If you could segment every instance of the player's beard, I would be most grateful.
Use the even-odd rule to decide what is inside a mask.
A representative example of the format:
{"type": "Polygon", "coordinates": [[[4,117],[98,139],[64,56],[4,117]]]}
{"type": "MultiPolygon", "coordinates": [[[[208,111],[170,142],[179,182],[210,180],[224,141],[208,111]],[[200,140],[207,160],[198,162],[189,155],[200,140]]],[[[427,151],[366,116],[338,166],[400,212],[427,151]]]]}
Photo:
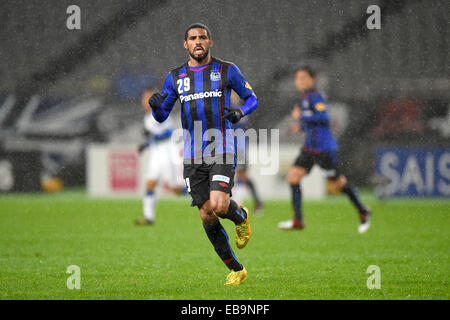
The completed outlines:
{"type": "MultiPolygon", "coordinates": [[[[204,59],[208,57],[209,53],[209,49],[206,49],[202,48],[204,49],[204,53],[200,55],[196,56],[195,56],[194,52],[190,52],[189,50],[189,55],[195,60],[198,62],[200,62],[204,60],[204,59]]],[[[194,49],[195,51],[195,48],[194,49]]]]}

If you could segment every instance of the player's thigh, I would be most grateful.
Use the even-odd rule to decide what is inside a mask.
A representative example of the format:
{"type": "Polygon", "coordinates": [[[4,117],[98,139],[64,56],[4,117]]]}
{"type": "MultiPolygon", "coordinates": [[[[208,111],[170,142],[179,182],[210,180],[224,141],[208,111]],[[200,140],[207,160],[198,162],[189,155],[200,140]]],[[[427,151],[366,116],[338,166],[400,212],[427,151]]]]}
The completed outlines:
{"type": "Polygon", "coordinates": [[[210,182],[210,190],[221,191],[225,193],[229,194],[234,184],[234,180],[235,172],[234,164],[230,164],[226,163],[222,164],[215,163],[210,166],[209,174],[210,182]]]}
{"type": "Polygon", "coordinates": [[[287,179],[290,184],[295,184],[299,183],[304,176],[309,173],[315,162],[314,155],[306,151],[302,150],[299,155],[295,160],[293,164],[289,170],[287,175],[287,179]]]}
{"type": "Polygon", "coordinates": [[[334,182],[335,183],[340,183],[342,180],[343,182],[341,173],[339,169],[336,153],[335,151],[327,151],[329,152],[324,152],[320,153],[317,157],[317,162],[320,167],[325,170],[326,175],[329,180],[334,182]]]}
{"type": "Polygon", "coordinates": [[[188,193],[191,198],[191,206],[196,206],[202,208],[205,203],[209,200],[209,194],[210,190],[209,181],[209,171],[207,166],[203,164],[185,164],[183,171],[183,176],[188,193]]]}
{"type": "Polygon", "coordinates": [[[234,182],[235,169],[233,164],[226,164],[213,164],[210,169],[210,197],[212,196],[215,198],[211,198],[213,208],[219,212],[223,212],[223,211],[228,209],[229,200],[229,196],[231,193],[231,189],[233,188],[234,182]]]}

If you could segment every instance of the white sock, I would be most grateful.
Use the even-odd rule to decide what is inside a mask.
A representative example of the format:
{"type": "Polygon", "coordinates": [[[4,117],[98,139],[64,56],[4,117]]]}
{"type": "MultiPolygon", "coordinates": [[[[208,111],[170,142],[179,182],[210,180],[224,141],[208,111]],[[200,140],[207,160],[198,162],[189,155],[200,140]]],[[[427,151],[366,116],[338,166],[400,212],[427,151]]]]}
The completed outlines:
{"type": "Polygon", "coordinates": [[[155,217],[155,210],[156,196],[154,192],[147,192],[143,199],[143,210],[144,216],[147,221],[154,221],[155,217]]]}

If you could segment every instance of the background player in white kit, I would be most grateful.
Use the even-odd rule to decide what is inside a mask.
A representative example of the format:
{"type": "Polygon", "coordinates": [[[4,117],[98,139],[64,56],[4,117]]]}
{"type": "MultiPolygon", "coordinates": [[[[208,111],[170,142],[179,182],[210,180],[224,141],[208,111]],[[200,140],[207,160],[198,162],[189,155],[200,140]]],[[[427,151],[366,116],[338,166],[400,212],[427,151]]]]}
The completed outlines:
{"type": "Polygon", "coordinates": [[[170,190],[177,194],[183,193],[184,185],[184,181],[182,175],[182,164],[180,150],[172,140],[172,135],[174,128],[170,117],[165,121],[161,123],[157,122],[152,115],[152,110],[148,103],[149,99],[154,92],[150,89],[145,89],[141,98],[141,104],[146,110],[146,115],[144,119],[145,131],[147,135],[147,141],[139,146],[139,154],[147,148],[149,149],[149,155],[146,172],[146,192],[143,198],[143,217],[136,219],[136,224],[141,225],[146,225],[154,223],[155,217],[155,208],[157,196],[155,191],[158,182],[163,181],[166,183],[170,190]]]}

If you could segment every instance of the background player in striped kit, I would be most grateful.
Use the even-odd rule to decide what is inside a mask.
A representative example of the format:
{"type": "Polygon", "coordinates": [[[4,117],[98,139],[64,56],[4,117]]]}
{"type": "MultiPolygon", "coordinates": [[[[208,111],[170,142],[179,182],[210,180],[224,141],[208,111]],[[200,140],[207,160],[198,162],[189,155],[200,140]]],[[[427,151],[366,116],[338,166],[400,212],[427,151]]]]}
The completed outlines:
{"type": "Polygon", "coordinates": [[[229,243],[227,234],[217,217],[228,219],[235,223],[235,241],[238,248],[244,248],[250,239],[251,233],[248,210],[229,198],[234,179],[235,161],[234,138],[230,123],[236,123],[244,116],[257,109],[258,101],[251,87],[235,64],[211,57],[210,48],[213,44],[210,31],[205,25],[196,23],[188,27],[185,33],[184,46],[190,56],[188,61],[168,74],[165,80],[162,94],[154,94],[149,101],[156,121],[162,122],[167,118],[177,100],[181,102],[181,115],[184,145],[184,176],[187,189],[192,199],[191,206],[198,206],[205,231],[216,252],[230,270],[225,285],[238,285],[247,278],[247,271],[234,254],[229,243]],[[229,109],[231,90],[235,90],[244,101],[243,106],[238,110],[229,109]]]}
{"type": "Polygon", "coordinates": [[[315,88],[315,72],[310,66],[305,66],[298,68],[295,74],[295,84],[298,90],[302,93],[300,105],[295,107],[292,113],[293,118],[299,121],[299,126],[298,130],[302,130],[306,132],[305,142],[299,155],[289,170],[287,178],[292,190],[292,201],[294,212],[294,217],[287,221],[279,222],[279,228],[288,230],[293,229],[300,229],[304,228],[304,223],[302,213],[302,195],[300,185],[301,180],[310,171],[314,164],[317,164],[327,171],[328,178],[335,190],[345,193],[357,209],[360,217],[360,224],[358,228],[359,233],[363,233],[367,231],[370,225],[370,210],[364,206],[359,197],[357,190],[349,183],[344,175],[339,171],[336,154],[337,144],[329,128],[329,119],[327,102],[315,88]]]}
{"type": "Polygon", "coordinates": [[[183,192],[184,186],[182,175],[181,161],[179,153],[179,149],[172,141],[173,126],[171,118],[167,118],[164,122],[160,123],[153,118],[151,108],[148,103],[149,99],[154,92],[150,89],[143,90],[141,98],[141,103],[146,110],[146,114],[144,120],[144,125],[147,136],[145,143],[141,144],[138,149],[139,153],[148,147],[149,155],[146,172],[146,192],[143,198],[143,217],[136,219],[135,223],[139,225],[146,225],[153,224],[155,220],[155,209],[157,196],[155,190],[159,181],[165,182],[173,193],[180,194],[183,192]]]}

